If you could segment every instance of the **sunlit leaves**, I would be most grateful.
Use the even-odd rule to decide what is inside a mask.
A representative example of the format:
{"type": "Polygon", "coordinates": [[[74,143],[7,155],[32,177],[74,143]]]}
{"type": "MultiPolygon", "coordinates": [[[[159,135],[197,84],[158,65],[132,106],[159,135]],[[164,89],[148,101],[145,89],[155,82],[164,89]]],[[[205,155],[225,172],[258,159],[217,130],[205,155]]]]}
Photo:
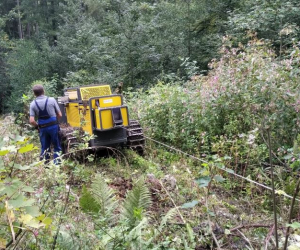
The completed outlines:
{"type": "Polygon", "coordinates": [[[41,224],[42,223],[45,224],[43,225],[47,227],[52,223],[52,219],[48,217],[47,218],[45,214],[40,215],[38,218],[37,216],[37,220],[39,220],[41,224]]]}
{"type": "Polygon", "coordinates": [[[17,152],[22,154],[25,153],[38,149],[37,147],[32,144],[27,144],[28,138],[20,136],[21,135],[16,135],[11,138],[5,137],[7,138],[0,138],[1,145],[0,150],[0,156],[4,156],[8,154],[9,153],[15,153],[17,152]]]}
{"type": "Polygon", "coordinates": [[[0,152],[0,156],[3,156],[11,152],[13,152],[11,153],[17,152],[17,147],[13,145],[9,145],[11,146],[3,147],[1,148],[0,152]]]}
{"type": "Polygon", "coordinates": [[[38,229],[39,228],[43,227],[47,227],[52,223],[52,219],[48,218],[50,217],[45,217],[45,215],[42,215],[36,218],[29,214],[24,214],[20,216],[20,222],[24,223],[25,225],[26,226],[38,229]]]}
{"type": "Polygon", "coordinates": [[[22,147],[18,150],[19,153],[23,153],[30,152],[30,151],[38,149],[37,147],[32,144],[27,144],[26,146],[22,147]]]}
{"type": "Polygon", "coordinates": [[[11,151],[5,148],[2,148],[0,151],[0,156],[3,156],[9,153],[11,151]]]}

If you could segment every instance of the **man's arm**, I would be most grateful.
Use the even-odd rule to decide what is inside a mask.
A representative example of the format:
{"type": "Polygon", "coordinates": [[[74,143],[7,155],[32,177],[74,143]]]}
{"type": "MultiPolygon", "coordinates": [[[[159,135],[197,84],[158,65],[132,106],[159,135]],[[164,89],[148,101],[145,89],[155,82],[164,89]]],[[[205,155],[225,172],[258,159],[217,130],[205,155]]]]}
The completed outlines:
{"type": "Polygon", "coordinates": [[[35,117],[34,116],[30,116],[29,123],[30,121],[30,123],[33,127],[37,127],[38,125],[36,121],[35,122],[35,117]]]}
{"type": "Polygon", "coordinates": [[[56,111],[57,119],[59,120],[62,116],[62,115],[61,111],[56,111]]]}
{"type": "Polygon", "coordinates": [[[53,98],[54,100],[54,105],[55,111],[57,118],[58,121],[62,116],[62,114],[58,104],[56,100],[53,98]]]}
{"type": "Polygon", "coordinates": [[[35,112],[33,107],[33,103],[31,103],[30,106],[30,115],[29,122],[33,127],[37,128],[38,126],[38,124],[35,120],[35,112]]]}

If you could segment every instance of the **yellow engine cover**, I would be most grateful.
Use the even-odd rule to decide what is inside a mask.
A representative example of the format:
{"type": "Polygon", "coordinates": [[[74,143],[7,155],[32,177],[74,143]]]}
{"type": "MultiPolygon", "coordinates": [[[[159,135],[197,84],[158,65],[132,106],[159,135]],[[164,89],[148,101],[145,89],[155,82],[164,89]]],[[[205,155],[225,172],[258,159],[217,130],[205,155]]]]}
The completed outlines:
{"type": "Polygon", "coordinates": [[[81,87],[80,89],[81,99],[86,101],[93,97],[102,96],[106,96],[111,95],[111,89],[109,85],[100,85],[98,86],[81,87]]]}

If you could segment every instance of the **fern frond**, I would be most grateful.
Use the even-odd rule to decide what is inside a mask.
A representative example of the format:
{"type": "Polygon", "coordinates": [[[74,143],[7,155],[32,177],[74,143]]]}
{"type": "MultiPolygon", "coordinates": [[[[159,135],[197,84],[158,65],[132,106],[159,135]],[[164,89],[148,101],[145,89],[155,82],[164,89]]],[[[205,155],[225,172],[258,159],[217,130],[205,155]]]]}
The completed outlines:
{"type": "Polygon", "coordinates": [[[99,212],[103,217],[110,221],[114,218],[114,211],[117,209],[118,203],[115,196],[113,189],[110,188],[106,183],[104,179],[101,175],[96,175],[92,183],[91,188],[90,190],[93,197],[100,207],[99,212]]]}
{"type": "Polygon", "coordinates": [[[137,226],[132,229],[125,237],[126,242],[129,242],[130,244],[131,249],[149,249],[145,246],[149,244],[143,240],[143,229],[145,229],[148,225],[148,221],[147,217],[144,217],[137,225],[137,226]]]}
{"type": "Polygon", "coordinates": [[[81,209],[85,212],[89,212],[98,213],[100,208],[99,209],[99,204],[96,202],[94,198],[89,191],[85,186],[83,186],[81,196],[79,200],[79,202],[81,209]]]}
{"type": "Polygon", "coordinates": [[[79,250],[79,246],[78,246],[77,242],[75,242],[69,233],[63,230],[60,230],[58,236],[57,240],[57,244],[59,249],[64,250],[70,249],[79,250]]]}
{"type": "Polygon", "coordinates": [[[170,220],[176,216],[178,212],[176,207],[175,207],[171,209],[170,209],[162,219],[162,220],[160,224],[159,231],[161,231],[166,224],[168,220],[170,220]]]}
{"type": "Polygon", "coordinates": [[[122,212],[121,214],[123,219],[127,220],[129,224],[129,227],[134,227],[137,221],[140,221],[145,213],[146,209],[151,205],[151,196],[149,191],[144,181],[140,179],[133,188],[132,190],[127,193],[123,206],[122,212]]]}

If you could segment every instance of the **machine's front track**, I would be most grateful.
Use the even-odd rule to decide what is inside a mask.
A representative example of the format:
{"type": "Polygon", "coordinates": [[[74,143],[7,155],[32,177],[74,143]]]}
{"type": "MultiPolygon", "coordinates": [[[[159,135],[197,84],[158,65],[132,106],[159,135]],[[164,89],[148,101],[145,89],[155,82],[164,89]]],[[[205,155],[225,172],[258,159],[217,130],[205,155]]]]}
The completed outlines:
{"type": "Polygon", "coordinates": [[[144,150],[145,142],[145,140],[142,128],[140,124],[137,120],[130,120],[129,126],[127,129],[127,147],[135,151],[140,154],[143,154],[144,150]]]}
{"type": "Polygon", "coordinates": [[[80,133],[79,128],[75,128],[64,124],[65,125],[60,125],[60,132],[59,132],[61,143],[62,149],[62,153],[66,155],[70,153],[70,149],[73,147],[74,147],[79,144],[79,135],[78,135],[75,133],[80,133]]]}

